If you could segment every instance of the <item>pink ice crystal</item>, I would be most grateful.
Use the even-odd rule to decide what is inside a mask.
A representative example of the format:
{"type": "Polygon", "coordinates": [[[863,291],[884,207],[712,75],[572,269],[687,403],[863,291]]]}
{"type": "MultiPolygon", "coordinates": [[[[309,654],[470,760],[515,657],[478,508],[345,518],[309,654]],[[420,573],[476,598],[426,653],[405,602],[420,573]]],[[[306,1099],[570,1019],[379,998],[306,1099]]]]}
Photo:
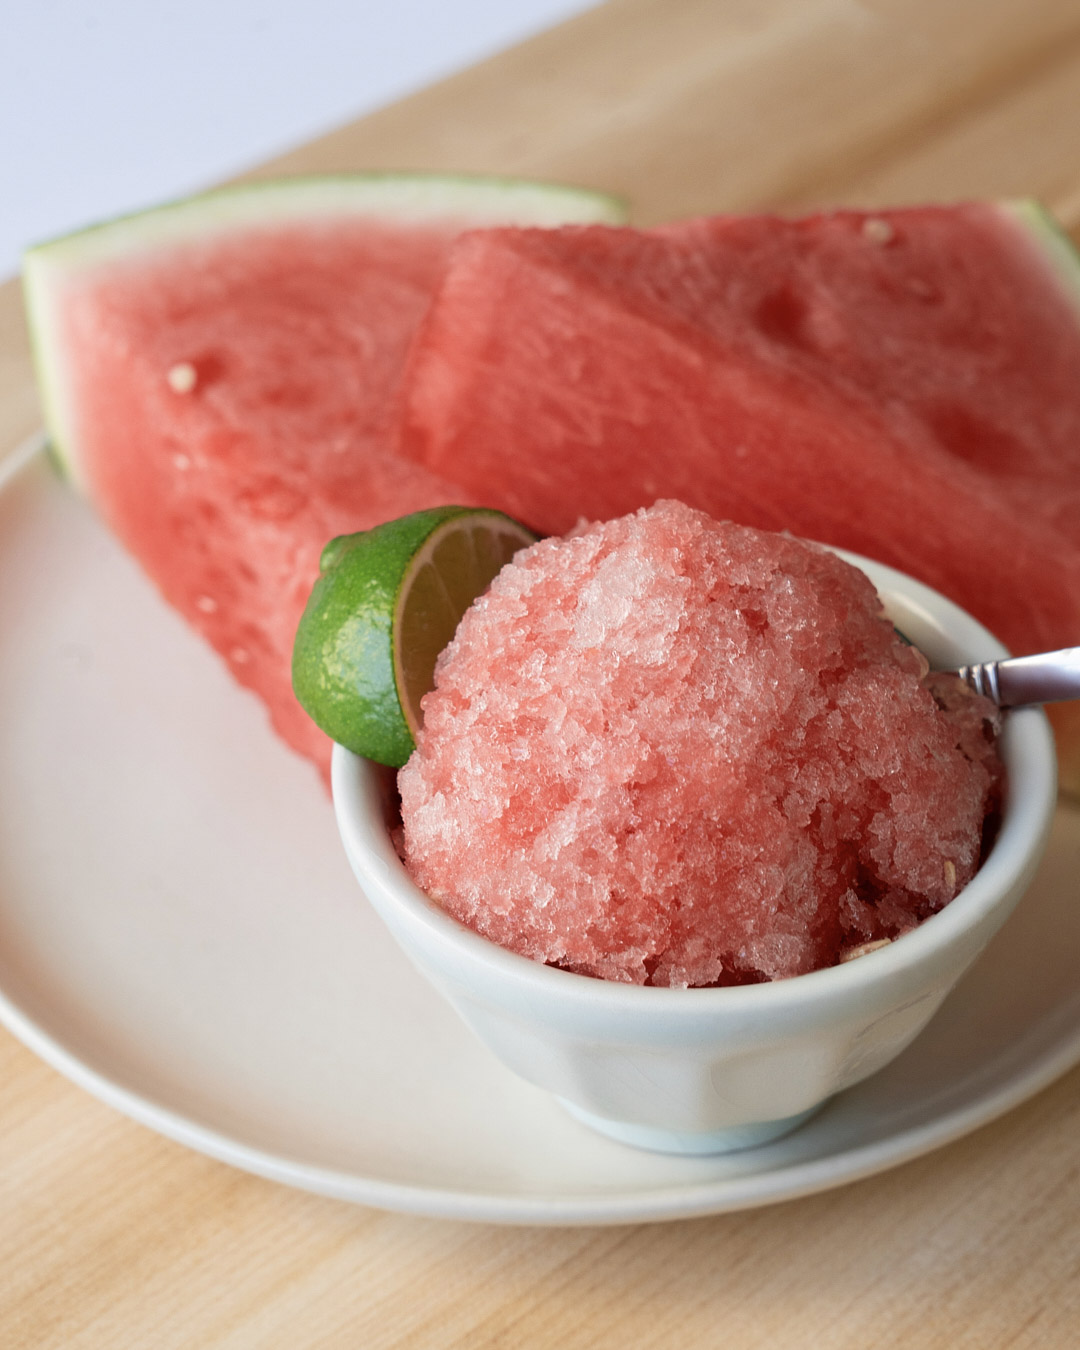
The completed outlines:
{"type": "Polygon", "coordinates": [[[718,521],[674,501],[664,501],[635,514],[541,542],[517,555],[466,615],[439,663],[416,752],[399,775],[407,866],[418,884],[461,921],[493,940],[536,960],[610,980],[675,986],[741,983],[791,976],[835,963],[846,948],[900,935],[951,900],[979,865],[984,825],[1000,784],[994,707],[956,682],[927,676],[925,660],[896,636],[867,577],[826,550],[791,538],[718,521]]]}

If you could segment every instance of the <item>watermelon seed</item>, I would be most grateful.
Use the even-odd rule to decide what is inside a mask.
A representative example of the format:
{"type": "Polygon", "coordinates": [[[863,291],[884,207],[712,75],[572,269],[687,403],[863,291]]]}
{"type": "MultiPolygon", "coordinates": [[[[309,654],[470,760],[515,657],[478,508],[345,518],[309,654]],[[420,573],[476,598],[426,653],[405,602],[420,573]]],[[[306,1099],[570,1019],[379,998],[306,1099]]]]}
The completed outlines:
{"type": "Polygon", "coordinates": [[[892,939],[886,938],[864,943],[841,951],[839,958],[839,963],[846,963],[872,952],[883,948],[891,944],[892,939]]]}
{"type": "Polygon", "coordinates": [[[178,453],[173,456],[173,464],[176,470],[180,472],[185,472],[191,467],[191,460],[186,454],[178,453]]]}
{"type": "Polygon", "coordinates": [[[946,884],[950,889],[955,887],[957,873],[955,864],[952,860],[946,859],[943,865],[944,876],[946,884]]]}
{"type": "Polygon", "coordinates": [[[923,300],[934,300],[938,298],[935,288],[928,282],[921,278],[914,277],[908,279],[905,285],[909,293],[923,300]]]}
{"type": "Polygon", "coordinates": [[[206,595],[200,595],[196,601],[196,606],[202,613],[211,614],[216,612],[218,608],[218,603],[212,596],[206,595]]]}
{"type": "Polygon", "coordinates": [[[167,382],[174,391],[181,394],[186,394],[192,392],[196,386],[198,378],[197,369],[189,362],[180,362],[171,367],[167,375],[167,382]]]}
{"type": "Polygon", "coordinates": [[[864,220],[862,227],[862,233],[869,242],[880,245],[886,245],[892,242],[895,237],[895,231],[892,225],[885,219],[871,217],[864,220]]]}

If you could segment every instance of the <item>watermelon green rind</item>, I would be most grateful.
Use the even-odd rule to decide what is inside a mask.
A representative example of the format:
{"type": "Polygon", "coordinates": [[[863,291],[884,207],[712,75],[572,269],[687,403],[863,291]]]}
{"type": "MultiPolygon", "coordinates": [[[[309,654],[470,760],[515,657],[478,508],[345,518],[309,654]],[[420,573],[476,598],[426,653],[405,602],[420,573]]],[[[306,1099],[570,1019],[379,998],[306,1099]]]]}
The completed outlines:
{"type": "Polygon", "coordinates": [[[1057,220],[1041,203],[1033,199],[1019,199],[999,203],[999,210],[1011,218],[1026,233],[1039,250],[1059,281],[1063,292],[1080,312],[1080,254],[1057,220]]]}
{"type": "MultiPolygon", "coordinates": [[[[1080,253],[1055,217],[1038,201],[1031,199],[1018,199],[999,203],[999,209],[1013,220],[1024,232],[1049,266],[1060,286],[1060,293],[1069,300],[1080,317],[1080,253]]],[[[1046,708],[1058,738],[1060,782],[1063,792],[1080,801],[1080,705],[1070,701],[1046,708]]]]}
{"type": "Polygon", "coordinates": [[[62,392],[70,383],[63,359],[55,297],[65,283],[112,261],[127,260],[175,245],[253,228],[364,216],[410,224],[461,219],[462,228],[479,228],[489,224],[550,225],[584,223],[624,224],[626,206],[614,196],[560,185],[481,176],[373,173],[270,180],[224,188],[95,225],[29,249],[24,256],[24,287],[31,338],[46,423],[60,467],[76,486],[84,486],[71,414],[62,392]]]}
{"type": "Polygon", "coordinates": [[[209,223],[220,228],[245,228],[264,223],[358,213],[393,219],[405,224],[453,218],[459,206],[461,219],[477,229],[486,223],[506,225],[521,224],[625,223],[626,205],[612,195],[556,184],[484,176],[388,173],[368,173],[287,178],[223,187],[95,224],[26,250],[29,260],[44,256],[55,264],[76,260],[80,266],[203,234],[209,223]]]}

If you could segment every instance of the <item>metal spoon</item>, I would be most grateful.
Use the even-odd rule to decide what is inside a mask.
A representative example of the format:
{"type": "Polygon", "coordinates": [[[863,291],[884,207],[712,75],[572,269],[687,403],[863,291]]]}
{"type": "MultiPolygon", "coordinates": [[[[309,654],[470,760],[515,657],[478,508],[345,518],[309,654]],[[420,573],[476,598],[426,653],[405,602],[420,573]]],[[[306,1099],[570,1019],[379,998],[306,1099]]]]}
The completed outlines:
{"type": "Polygon", "coordinates": [[[989,698],[1000,707],[1014,707],[1080,698],[1080,646],[1056,651],[962,666],[952,671],[979,693],[989,698]]]}

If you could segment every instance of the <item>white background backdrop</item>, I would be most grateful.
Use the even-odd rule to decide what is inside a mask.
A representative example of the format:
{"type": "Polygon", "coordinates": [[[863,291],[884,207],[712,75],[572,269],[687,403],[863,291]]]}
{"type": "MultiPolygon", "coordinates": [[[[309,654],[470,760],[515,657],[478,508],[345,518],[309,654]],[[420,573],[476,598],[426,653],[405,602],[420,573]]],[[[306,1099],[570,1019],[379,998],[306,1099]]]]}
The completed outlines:
{"type": "Polygon", "coordinates": [[[0,91],[0,277],[18,270],[20,249],[35,241],[203,187],[438,79],[596,4],[593,0],[254,0],[0,0],[0,37],[5,75],[0,91]]]}

